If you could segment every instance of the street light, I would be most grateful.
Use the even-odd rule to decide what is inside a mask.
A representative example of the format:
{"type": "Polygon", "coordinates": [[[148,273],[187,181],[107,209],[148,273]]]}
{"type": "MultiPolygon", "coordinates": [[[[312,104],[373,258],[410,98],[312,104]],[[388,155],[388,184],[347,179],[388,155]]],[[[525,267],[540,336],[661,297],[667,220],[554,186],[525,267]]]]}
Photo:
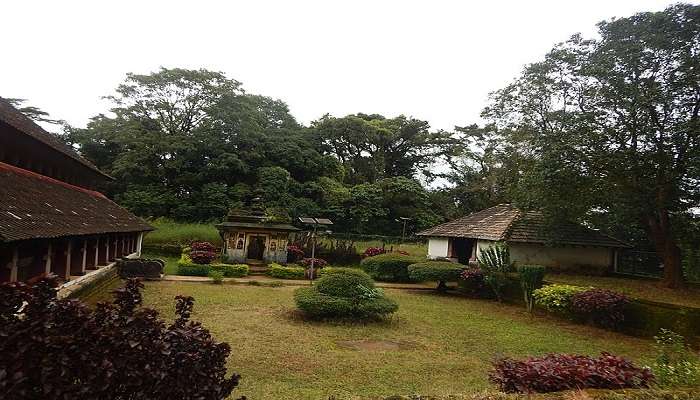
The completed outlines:
{"type": "Polygon", "coordinates": [[[315,254],[316,242],[316,231],[319,226],[324,226],[333,225],[332,221],[328,219],[324,218],[299,217],[299,221],[304,224],[313,226],[312,237],[312,246],[311,263],[310,267],[309,276],[310,280],[313,281],[314,275],[315,254]]]}
{"type": "Polygon", "coordinates": [[[401,243],[403,244],[403,243],[405,239],[406,223],[412,218],[403,217],[399,217],[399,219],[394,220],[397,222],[402,222],[403,224],[402,235],[402,239],[401,243]]]}

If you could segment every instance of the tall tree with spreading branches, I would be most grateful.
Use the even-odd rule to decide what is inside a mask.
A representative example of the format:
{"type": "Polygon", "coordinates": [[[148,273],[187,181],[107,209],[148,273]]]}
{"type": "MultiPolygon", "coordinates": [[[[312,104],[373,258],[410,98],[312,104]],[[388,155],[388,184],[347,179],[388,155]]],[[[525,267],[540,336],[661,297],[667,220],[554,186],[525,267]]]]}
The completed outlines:
{"type": "Polygon", "coordinates": [[[529,169],[523,170],[514,198],[524,206],[541,208],[552,218],[581,219],[594,210],[606,212],[643,227],[650,241],[663,259],[665,284],[669,287],[683,286],[679,237],[675,222],[700,202],[700,6],[678,4],[659,12],[640,13],[630,17],[601,22],[598,26],[600,39],[586,40],[577,35],[553,49],[543,61],[529,65],[515,82],[495,93],[484,114],[519,156],[534,160],[529,169]]]}

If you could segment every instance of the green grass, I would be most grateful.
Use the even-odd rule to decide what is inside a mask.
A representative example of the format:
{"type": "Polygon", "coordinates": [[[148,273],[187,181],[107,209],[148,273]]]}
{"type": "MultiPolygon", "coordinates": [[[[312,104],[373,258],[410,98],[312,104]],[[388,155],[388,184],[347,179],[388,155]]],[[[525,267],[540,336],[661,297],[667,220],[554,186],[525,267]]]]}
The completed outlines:
{"type": "Polygon", "coordinates": [[[651,361],[651,342],[585,326],[571,324],[547,317],[531,317],[523,308],[491,302],[408,291],[386,290],[387,295],[397,301],[400,307],[397,315],[387,322],[363,324],[307,322],[296,315],[292,299],[293,289],[288,287],[278,288],[163,281],[146,283],[145,305],[159,309],[168,320],[174,316],[174,297],[179,294],[194,296],[196,300],[193,319],[202,322],[218,340],[228,342],[232,347],[228,370],[242,374],[240,390],[234,393],[253,399],[326,399],[333,394],[337,399],[419,393],[437,395],[472,393],[493,388],[486,380],[492,360],[499,356],[521,357],[556,352],[591,354],[608,351],[625,356],[643,364],[651,361]],[[398,350],[357,350],[343,347],[339,341],[376,340],[397,342],[403,347],[398,350]]]}
{"type": "Polygon", "coordinates": [[[670,289],[665,287],[657,281],[651,280],[635,279],[620,277],[606,277],[560,274],[548,274],[544,279],[549,282],[569,284],[583,286],[593,286],[599,288],[612,290],[623,293],[631,297],[692,307],[700,307],[700,288],[696,287],[689,287],[685,289],[670,289]]]}
{"type": "MultiPolygon", "coordinates": [[[[402,244],[386,244],[385,247],[388,250],[392,248],[392,246],[394,250],[402,250],[407,252],[411,255],[415,256],[426,257],[427,255],[427,243],[404,243],[402,244]]],[[[367,248],[372,247],[382,247],[382,242],[379,240],[372,240],[370,241],[359,241],[353,242],[356,248],[358,253],[362,254],[367,248]]]]}
{"type": "Polygon", "coordinates": [[[217,246],[221,246],[222,242],[218,232],[213,223],[183,223],[162,219],[149,222],[157,229],[145,236],[144,242],[144,246],[153,245],[174,244],[187,245],[193,241],[207,241],[217,246]]]}

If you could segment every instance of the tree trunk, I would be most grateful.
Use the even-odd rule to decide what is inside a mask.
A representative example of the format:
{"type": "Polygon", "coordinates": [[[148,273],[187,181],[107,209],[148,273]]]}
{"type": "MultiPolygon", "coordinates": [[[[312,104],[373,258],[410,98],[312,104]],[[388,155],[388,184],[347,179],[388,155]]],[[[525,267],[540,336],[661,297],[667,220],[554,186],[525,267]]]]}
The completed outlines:
{"type": "Polygon", "coordinates": [[[664,268],[664,275],[662,281],[665,286],[671,288],[679,288],[684,287],[684,284],[680,249],[676,242],[671,229],[669,214],[665,208],[657,211],[656,215],[648,217],[648,223],[650,238],[655,246],[657,253],[662,257],[664,268]]]}

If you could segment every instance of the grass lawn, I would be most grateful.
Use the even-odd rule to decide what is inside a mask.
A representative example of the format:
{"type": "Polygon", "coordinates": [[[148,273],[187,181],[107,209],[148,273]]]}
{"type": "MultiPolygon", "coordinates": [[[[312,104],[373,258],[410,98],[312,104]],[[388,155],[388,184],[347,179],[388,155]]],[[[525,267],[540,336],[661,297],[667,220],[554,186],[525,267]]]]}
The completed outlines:
{"type": "Polygon", "coordinates": [[[399,313],[388,322],[361,324],[308,322],[294,314],[293,288],[285,287],[278,288],[163,281],[146,283],[145,305],[159,309],[168,320],[174,316],[174,296],[181,294],[194,296],[196,300],[193,319],[200,321],[220,340],[228,342],[233,350],[229,360],[229,370],[242,374],[242,383],[235,396],[245,395],[252,399],[326,399],[333,394],[339,399],[355,396],[368,397],[418,393],[437,395],[471,393],[493,388],[487,380],[490,363],[497,356],[521,357],[552,352],[596,354],[604,350],[626,356],[640,363],[648,363],[652,356],[652,342],[579,325],[574,325],[546,317],[530,317],[522,308],[485,301],[436,295],[432,292],[385,291],[400,304],[399,313]],[[383,341],[360,351],[345,343],[354,341],[383,341]],[[395,348],[384,349],[386,341],[395,348]]]}
{"type": "Polygon", "coordinates": [[[144,239],[144,246],[152,245],[173,244],[188,245],[193,241],[207,241],[217,246],[221,246],[222,242],[218,232],[213,223],[184,223],[158,219],[149,223],[157,229],[147,234],[144,239]]]}
{"type": "Polygon", "coordinates": [[[671,289],[664,287],[657,281],[652,280],[636,279],[620,277],[605,277],[559,274],[547,274],[546,280],[553,283],[560,283],[584,286],[592,286],[605,289],[609,289],[624,293],[631,297],[692,307],[700,307],[700,288],[696,287],[691,287],[682,290],[678,289],[671,289]]]}

